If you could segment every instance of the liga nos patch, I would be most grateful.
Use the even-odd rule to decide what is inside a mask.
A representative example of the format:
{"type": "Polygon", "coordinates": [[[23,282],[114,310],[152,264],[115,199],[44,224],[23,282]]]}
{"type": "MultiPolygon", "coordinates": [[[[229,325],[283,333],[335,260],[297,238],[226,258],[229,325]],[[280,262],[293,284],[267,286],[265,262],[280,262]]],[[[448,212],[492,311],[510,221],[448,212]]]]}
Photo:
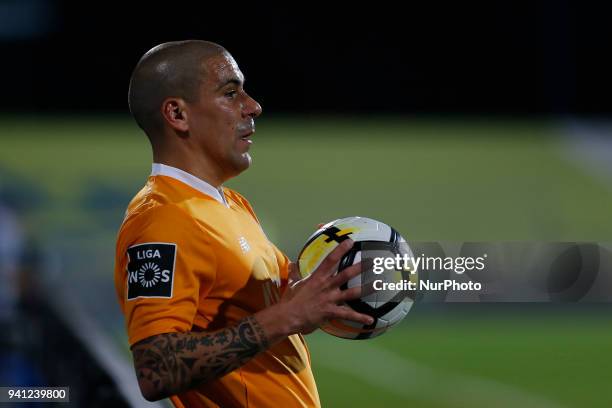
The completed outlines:
{"type": "Polygon", "coordinates": [[[127,266],[128,284],[128,288],[127,299],[129,300],[141,297],[150,298],[172,298],[172,287],[176,253],[176,244],[170,243],[144,243],[128,247],[127,252],[129,261],[127,266]]]}

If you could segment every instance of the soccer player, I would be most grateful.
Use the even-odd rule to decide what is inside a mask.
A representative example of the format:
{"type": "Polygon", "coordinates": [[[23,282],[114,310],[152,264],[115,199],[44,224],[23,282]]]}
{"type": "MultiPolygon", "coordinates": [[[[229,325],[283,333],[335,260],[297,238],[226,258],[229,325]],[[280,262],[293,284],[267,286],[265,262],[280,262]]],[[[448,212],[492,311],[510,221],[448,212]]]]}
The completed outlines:
{"type": "Polygon", "coordinates": [[[340,318],[371,325],[372,318],[338,304],[360,296],[361,288],[341,290],[340,286],[359,273],[359,265],[353,266],[333,276],[333,268],[353,244],[349,239],[340,244],[308,278],[301,279],[296,266],[267,239],[250,204],[238,193],[222,186],[224,182],[246,170],[252,161],[249,152],[255,127],[254,121],[262,112],[261,106],[245,92],[243,75],[231,55],[218,44],[192,40],[161,44],[147,52],[138,63],[130,80],[129,101],[131,113],[151,141],[154,162],[147,183],[130,203],[118,235],[116,250],[115,284],[120,305],[124,314],[137,377],[143,396],[150,401],[168,397],[176,407],[318,407],[320,403],[310,366],[310,357],[302,334],[310,333],[327,319],[340,318]]]}

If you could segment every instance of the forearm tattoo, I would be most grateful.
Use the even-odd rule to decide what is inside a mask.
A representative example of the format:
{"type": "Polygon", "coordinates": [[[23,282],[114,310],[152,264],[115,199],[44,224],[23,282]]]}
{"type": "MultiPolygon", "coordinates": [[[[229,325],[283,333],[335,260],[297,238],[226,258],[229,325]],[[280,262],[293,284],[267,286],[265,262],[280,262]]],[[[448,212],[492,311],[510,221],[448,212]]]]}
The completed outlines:
{"type": "Polygon", "coordinates": [[[236,369],[269,346],[263,330],[255,318],[251,316],[240,321],[236,326],[209,333],[204,332],[170,333],[153,336],[135,344],[132,348],[137,377],[144,395],[152,399],[160,399],[190,389],[204,382],[218,378],[236,369]]]}

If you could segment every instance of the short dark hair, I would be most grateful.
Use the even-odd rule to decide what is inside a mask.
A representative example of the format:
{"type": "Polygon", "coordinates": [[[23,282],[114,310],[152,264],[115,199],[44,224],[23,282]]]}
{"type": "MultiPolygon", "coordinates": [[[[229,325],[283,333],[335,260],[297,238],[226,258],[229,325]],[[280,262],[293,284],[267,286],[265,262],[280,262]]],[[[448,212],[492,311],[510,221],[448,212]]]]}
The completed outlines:
{"type": "Polygon", "coordinates": [[[202,62],[212,56],[228,52],[218,44],[200,40],[188,40],[160,44],[144,54],[135,67],[130,80],[128,95],[128,100],[130,111],[139,126],[150,138],[157,134],[162,129],[163,121],[160,110],[162,102],[169,97],[177,97],[182,98],[189,102],[194,102],[197,97],[200,83],[205,73],[202,62]]]}

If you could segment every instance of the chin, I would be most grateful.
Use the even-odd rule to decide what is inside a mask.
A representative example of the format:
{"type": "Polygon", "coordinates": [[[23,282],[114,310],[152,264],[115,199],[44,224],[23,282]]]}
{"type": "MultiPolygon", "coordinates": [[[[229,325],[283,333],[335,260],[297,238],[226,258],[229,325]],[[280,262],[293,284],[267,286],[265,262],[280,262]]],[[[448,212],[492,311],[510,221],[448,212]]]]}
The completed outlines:
{"type": "Polygon", "coordinates": [[[252,158],[249,152],[246,152],[243,156],[243,160],[247,161],[246,162],[246,168],[250,167],[250,166],[252,162],[252,158]]]}
{"type": "Polygon", "coordinates": [[[234,168],[234,176],[238,175],[249,168],[252,162],[252,160],[251,155],[247,152],[238,157],[237,160],[235,160],[233,168],[234,168]]]}

